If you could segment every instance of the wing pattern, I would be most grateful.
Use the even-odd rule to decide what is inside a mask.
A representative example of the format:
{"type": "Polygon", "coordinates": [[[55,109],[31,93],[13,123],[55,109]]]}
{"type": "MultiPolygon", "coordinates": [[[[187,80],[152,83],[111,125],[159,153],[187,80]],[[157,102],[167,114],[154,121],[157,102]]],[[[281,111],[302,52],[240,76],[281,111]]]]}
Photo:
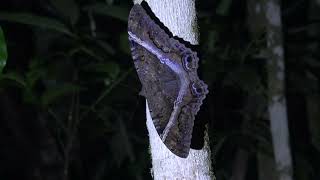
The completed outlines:
{"type": "Polygon", "coordinates": [[[197,74],[198,64],[198,60],[197,53],[188,48],[182,43],[167,34],[160,26],[154,22],[141,5],[135,4],[130,12],[128,22],[128,32],[132,55],[137,72],[142,85],[142,89],[141,94],[146,97],[149,107],[151,116],[155,127],[162,140],[168,149],[179,157],[186,158],[189,153],[195,116],[199,110],[205,97],[208,92],[208,88],[206,84],[200,80],[197,74]]]}

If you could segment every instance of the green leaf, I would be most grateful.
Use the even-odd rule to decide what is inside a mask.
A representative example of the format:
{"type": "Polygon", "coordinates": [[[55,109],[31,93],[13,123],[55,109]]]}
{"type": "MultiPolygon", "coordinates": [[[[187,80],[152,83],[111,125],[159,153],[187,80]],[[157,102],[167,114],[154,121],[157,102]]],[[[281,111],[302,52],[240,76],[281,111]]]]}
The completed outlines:
{"type": "Polygon", "coordinates": [[[117,121],[117,125],[115,133],[111,139],[110,144],[113,154],[113,158],[118,166],[119,166],[128,158],[130,162],[134,161],[136,159],[135,158],[132,145],[130,139],[130,137],[128,133],[128,130],[125,124],[121,118],[120,117],[117,121]]]}
{"type": "Polygon", "coordinates": [[[65,84],[60,86],[59,86],[55,88],[51,88],[43,94],[42,99],[42,104],[46,106],[53,103],[59,99],[63,97],[76,91],[78,91],[82,90],[82,88],[78,86],[71,84],[65,84]]]}
{"type": "Polygon", "coordinates": [[[11,80],[17,83],[23,87],[26,87],[26,83],[24,77],[19,74],[15,72],[9,72],[11,73],[2,74],[1,77],[0,75],[1,79],[7,80],[11,80]]]}
{"type": "Polygon", "coordinates": [[[74,24],[78,21],[79,15],[79,10],[78,6],[74,0],[50,0],[52,5],[64,16],[68,18],[72,24],[74,24]]]}
{"type": "Polygon", "coordinates": [[[45,69],[33,69],[27,73],[26,76],[26,80],[28,88],[32,89],[35,85],[36,83],[40,78],[45,76],[45,69]]]}
{"type": "Polygon", "coordinates": [[[100,63],[92,64],[86,67],[85,69],[87,70],[96,72],[101,73],[107,73],[110,77],[114,79],[118,76],[120,72],[120,68],[118,64],[113,62],[108,62],[104,63],[100,63]]]}
{"type": "Polygon", "coordinates": [[[4,35],[1,26],[0,28],[0,72],[1,74],[4,67],[5,67],[8,56],[7,52],[7,48],[4,35]]]}
{"type": "Polygon", "coordinates": [[[109,16],[120,20],[126,22],[129,14],[129,10],[126,8],[125,8],[118,6],[114,6],[103,3],[95,3],[95,4],[84,7],[85,12],[86,11],[90,11],[97,14],[109,16]]]}
{"type": "Polygon", "coordinates": [[[27,87],[27,89],[26,87],[23,91],[23,101],[29,104],[38,105],[42,102],[39,100],[39,96],[34,90],[27,87]]]}
{"type": "Polygon", "coordinates": [[[250,68],[240,68],[234,71],[230,71],[226,77],[224,81],[224,85],[226,86],[230,85],[233,86],[237,86],[246,92],[255,93],[259,92],[258,89],[259,88],[262,86],[261,82],[261,78],[257,73],[256,71],[250,68]]]}
{"type": "Polygon", "coordinates": [[[98,45],[105,51],[113,55],[115,54],[115,50],[114,47],[113,47],[108,43],[101,40],[97,40],[96,43],[97,41],[97,45],[98,45]]]}
{"type": "Polygon", "coordinates": [[[212,30],[208,32],[208,36],[207,38],[208,42],[208,46],[206,50],[211,53],[214,52],[216,43],[218,39],[218,32],[212,30]]]}
{"type": "Polygon", "coordinates": [[[232,1],[233,0],[222,0],[217,8],[216,13],[219,15],[224,16],[228,15],[230,7],[231,7],[232,1]]]}
{"type": "Polygon", "coordinates": [[[312,57],[308,57],[308,56],[304,58],[304,62],[310,66],[311,67],[320,68],[320,63],[319,59],[314,58],[312,57]]]}
{"type": "Polygon", "coordinates": [[[56,31],[61,33],[66,34],[70,36],[74,36],[65,25],[58,21],[52,18],[40,16],[29,13],[13,13],[1,12],[0,15],[0,20],[4,20],[6,21],[24,24],[42,28],[56,31]]]}
{"type": "Polygon", "coordinates": [[[121,33],[121,34],[119,38],[119,44],[120,42],[119,46],[121,47],[119,47],[121,51],[129,55],[131,54],[129,44],[128,35],[126,31],[125,33],[121,33]]]}

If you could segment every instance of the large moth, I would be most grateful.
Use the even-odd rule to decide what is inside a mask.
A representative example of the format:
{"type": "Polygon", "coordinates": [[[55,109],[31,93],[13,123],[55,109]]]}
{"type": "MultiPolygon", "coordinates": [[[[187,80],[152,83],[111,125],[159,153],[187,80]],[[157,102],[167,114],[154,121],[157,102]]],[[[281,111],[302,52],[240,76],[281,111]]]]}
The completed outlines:
{"type": "Polygon", "coordinates": [[[170,151],[179,157],[186,158],[189,153],[195,116],[199,110],[203,100],[208,92],[207,86],[204,82],[200,80],[197,74],[198,64],[198,60],[197,53],[188,48],[181,42],[167,34],[148,14],[144,8],[140,5],[136,4],[131,9],[128,20],[128,32],[132,55],[137,73],[142,84],[142,89],[141,94],[146,97],[154,125],[159,135],[163,142],[170,151]]]}

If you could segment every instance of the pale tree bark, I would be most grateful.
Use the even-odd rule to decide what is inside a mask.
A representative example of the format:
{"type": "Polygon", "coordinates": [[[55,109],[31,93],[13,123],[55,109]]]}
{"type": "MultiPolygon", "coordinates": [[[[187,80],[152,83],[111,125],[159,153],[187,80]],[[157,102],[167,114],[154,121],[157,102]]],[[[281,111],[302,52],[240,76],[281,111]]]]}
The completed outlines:
{"type": "MultiPolygon", "coordinates": [[[[189,156],[185,159],[177,156],[170,152],[162,142],[153,124],[148,107],[146,105],[147,123],[146,121],[149,134],[151,155],[152,157],[152,174],[155,180],[170,179],[179,180],[181,179],[204,180],[215,179],[211,168],[211,161],[208,135],[206,133],[204,149],[200,150],[191,150],[189,156]]],[[[196,17],[195,4],[194,0],[146,0],[152,11],[159,19],[173,34],[173,35],[183,39],[193,44],[198,44],[198,29],[196,21],[196,17]]],[[[134,3],[141,3],[142,0],[134,0],[134,3]]]]}
{"type": "MultiPolygon", "coordinates": [[[[248,12],[247,22],[251,36],[254,39],[258,38],[265,30],[265,14],[262,10],[261,4],[260,1],[254,0],[247,0],[248,12]]],[[[273,157],[266,154],[258,151],[256,157],[257,155],[258,173],[258,179],[261,180],[277,180],[276,172],[275,167],[275,162],[273,157]]],[[[258,56],[262,56],[260,55],[266,50],[262,48],[259,52],[258,56]]]]}
{"type": "MultiPolygon", "coordinates": [[[[289,142],[288,124],[286,103],[285,90],[285,74],[284,55],[282,31],[281,12],[279,0],[267,0],[269,1],[261,0],[258,1],[254,0],[248,0],[249,20],[249,27],[253,33],[257,33],[257,31],[264,31],[266,34],[266,47],[262,51],[264,56],[267,60],[268,86],[269,101],[268,108],[268,115],[270,122],[270,126],[273,144],[273,149],[275,161],[275,169],[278,180],[292,180],[292,163],[291,152],[289,142]]],[[[269,163],[262,163],[271,165],[268,170],[263,167],[265,171],[272,171],[272,161],[264,159],[266,157],[260,154],[257,158],[261,157],[261,159],[269,163]]],[[[264,179],[274,179],[271,172],[269,176],[265,173],[260,173],[268,176],[258,176],[264,179]]]]}

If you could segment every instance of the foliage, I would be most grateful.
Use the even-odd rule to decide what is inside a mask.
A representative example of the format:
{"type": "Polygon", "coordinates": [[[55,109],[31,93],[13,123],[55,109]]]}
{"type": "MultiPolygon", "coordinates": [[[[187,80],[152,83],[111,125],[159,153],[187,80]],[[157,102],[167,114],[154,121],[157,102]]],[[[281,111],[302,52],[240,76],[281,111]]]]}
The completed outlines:
{"type": "Polygon", "coordinates": [[[7,49],[5,40],[2,28],[0,26],[0,73],[1,73],[6,64],[7,59],[8,57],[7,53],[7,49]]]}
{"type": "MultiPolygon", "coordinates": [[[[48,4],[44,4],[42,8],[49,8],[54,16],[47,16],[39,15],[35,12],[0,12],[1,21],[28,25],[33,30],[34,42],[35,49],[29,49],[34,52],[25,71],[17,71],[9,68],[2,78],[7,82],[15,82],[13,85],[21,90],[24,103],[32,105],[38,109],[38,114],[45,114],[47,124],[53,126],[48,129],[53,132],[53,136],[57,141],[62,151],[61,157],[73,156],[75,149],[80,141],[85,155],[76,157],[85,161],[98,158],[94,169],[89,168],[85,172],[87,179],[101,179],[107,176],[122,176],[126,179],[141,176],[148,165],[149,158],[136,157],[141,150],[147,155],[147,148],[146,133],[132,132],[132,127],[145,125],[142,118],[137,124],[132,121],[138,106],[138,95],[137,91],[138,85],[137,77],[132,70],[131,58],[128,53],[123,55],[123,44],[128,44],[127,39],[119,38],[121,36],[111,36],[112,32],[117,29],[118,34],[125,34],[128,4],[120,5],[106,5],[102,3],[82,4],[72,0],[52,1],[48,4]],[[139,168],[126,175],[112,171],[109,167],[121,167],[129,172],[137,163],[145,167],[139,168]],[[90,146],[103,149],[105,154],[101,157],[91,152],[90,146]],[[104,23],[110,24],[117,23],[115,29],[106,29],[99,26],[104,23]],[[103,140],[102,144],[93,143],[99,139],[103,140]],[[133,149],[134,145],[139,145],[140,149],[133,149]],[[94,170],[103,168],[103,172],[94,170]],[[146,163],[139,163],[142,159],[146,163]],[[92,25],[97,24],[97,29],[92,25]],[[102,13],[108,11],[112,13],[102,13]]],[[[78,165],[69,160],[69,166],[65,169],[71,169],[78,165]]],[[[1,50],[4,50],[2,31],[0,30],[1,50]]],[[[1,61],[6,59],[5,51],[1,51],[1,61]]],[[[70,178],[79,176],[69,173],[70,178]]],[[[9,37],[9,41],[14,42],[13,37],[9,37]]],[[[20,46],[15,44],[15,48],[23,48],[20,46]]],[[[9,83],[11,88],[13,84],[9,83]]]]}

